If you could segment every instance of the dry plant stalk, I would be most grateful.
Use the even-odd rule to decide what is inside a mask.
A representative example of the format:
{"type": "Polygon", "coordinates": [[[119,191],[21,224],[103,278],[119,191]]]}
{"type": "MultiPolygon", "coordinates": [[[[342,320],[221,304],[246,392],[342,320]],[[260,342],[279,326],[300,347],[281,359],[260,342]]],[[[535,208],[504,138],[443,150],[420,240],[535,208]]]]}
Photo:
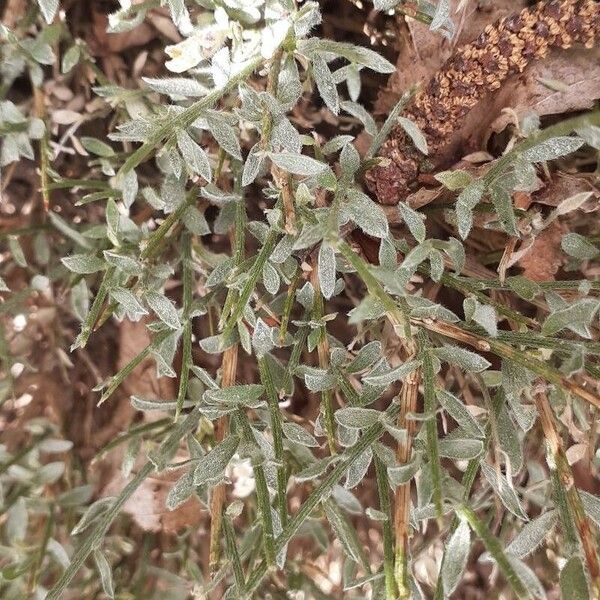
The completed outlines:
{"type": "MultiPolygon", "coordinates": [[[[405,116],[413,121],[425,135],[430,155],[434,156],[449,140],[452,133],[458,130],[469,111],[490,92],[497,90],[509,76],[522,72],[531,61],[545,57],[551,48],[569,49],[575,44],[582,44],[587,48],[593,48],[600,32],[600,4],[593,0],[554,0],[537,4],[487,26],[475,41],[459,48],[445,64],[416,95],[411,106],[405,111],[405,116]]],[[[395,205],[409,194],[409,187],[416,182],[422,168],[423,158],[401,126],[396,125],[378,155],[390,161],[388,165],[375,167],[366,174],[367,185],[376,195],[380,204],[395,205]]]]}
{"type": "MultiPolygon", "coordinates": [[[[408,598],[410,594],[409,581],[409,546],[410,526],[411,482],[397,486],[395,496],[395,509],[394,522],[396,537],[396,580],[401,598],[408,598]]],[[[401,389],[400,400],[401,409],[397,421],[398,427],[407,431],[405,441],[397,443],[397,458],[399,464],[405,464],[410,461],[412,450],[412,442],[417,422],[413,419],[407,419],[408,414],[416,412],[418,392],[421,376],[420,368],[408,375],[401,389]]]]}
{"type": "Polygon", "coordinates": [[[534,394],[534,399],[547,447],[547,462],[550,469],[556,471],[558,478],[564,489],[567,502],[577,530],[592,583],[595,590],[595,597],[600,597],[600,568],[597,551],[598,547],[583,507],[582,501],[574,481],[574,476],[565,451],[563,442],[559,434],[555,416],[548,400],[547,394],[543,391],[534,394]]]}
{"type": "MultiPolygon", "coordinates": [[[[219,484],[213,489],[210,506],[211,522],[210,536],[209,567],[212,573],[219,567],[221,533],[223,506],[225,501],[226,489],[225,484],[219,484]]],[[[221,387],[224,388],[234,386],[236,379],[238,356],[238,344],[235,344],[225,350],[223,354],[222,365],[222,376],[221,387]]],[[[224,439],[228,431],[228,417],[224,416],[218,419],[214,430],[215,440],[218,443],[224,439]]]]}

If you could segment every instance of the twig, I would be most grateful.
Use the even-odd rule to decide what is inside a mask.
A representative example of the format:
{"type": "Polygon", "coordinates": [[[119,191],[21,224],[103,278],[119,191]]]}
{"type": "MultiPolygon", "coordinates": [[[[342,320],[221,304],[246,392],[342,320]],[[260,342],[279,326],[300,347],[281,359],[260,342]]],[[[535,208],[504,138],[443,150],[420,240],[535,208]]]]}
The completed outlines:
{"type": "MultiPolygon", "coordinates": [[[[222,514],[225,497],[225,485],[221,483],[213,488],[210,506],[211,523],[210,536],[209,565],[210,572],[214,573],[219,562],[220,556],[220,540],[221,534],[222,514]]],[[[222,369],[221,388],[231,387],[235,384],[237,370],[238,350],[238,344],[234,344],[224,351],[222,362],[222,369]]],[[[228,430],[228,417],[222,416],[217,421],[215,427],[215,441],[218,443],[224,439],[228,430]]]]}
{"type": "MultiPolygon", "coordinates": [[[[396,541],[395,576],[401,599],[406,599],[410,597],[408,558],[409,554],[410,519],[411,493],[411,485],[410,481],[397,487],[395,494],[395,525],[396,541]]],[[[411,413],[416,412],[417,406],[418,389],[421,381],[421,369],[419,368],[408,375],[401,389],[400,398],[400,410],[396,426],[407,431],[404,441],[399,441],[397,448],[397,459],[399,464],[405,464],[410,461],[412,450],[412,443],[416,426],[416,420],[406,418],[411,413]]],[[[413,356],[416,352],[416,347],[413,347],[413,356]]]]}
{"type": "Polygon", "coordinates": [[[577,531],[596,596],[600,596],[600,566],[598,561],[597,546],[577,488],[575,484],[572,470],[567,458],[562,440],[559,435],[555,416],[545,392],[541,391],[534,395],[534,399],[548,451],[547,462],[550,469],[556,472],[558,484],[564,491],[568,508],[577,531]]]}
{"type": "MultiPolygon", "coordinates": [[[[220,541],[223,507],[225,499],[225,487],[222,483],[213,488],[210,509],[211,519],[209,562],[209,570],[213,575],[218,565],[220,556],[220,541]]],[[[244,260],[246,212],[243,195],[237,202],[235,220],[233,229],[230,233],[230,243],[236,266],[244,260]]],[[[234,343],[223,352],[222,365],[221,388],[235,386],[237,370],[239,344],[234,343]]],[[[215,428],[215,440],[218,442],[224,439],[229,428],[228,416],[222,416],[217,421],[215,428]]],[[[236,191],[242,194],[241,181],[241,174],[238,169],[235,181],[236,191]]]]}

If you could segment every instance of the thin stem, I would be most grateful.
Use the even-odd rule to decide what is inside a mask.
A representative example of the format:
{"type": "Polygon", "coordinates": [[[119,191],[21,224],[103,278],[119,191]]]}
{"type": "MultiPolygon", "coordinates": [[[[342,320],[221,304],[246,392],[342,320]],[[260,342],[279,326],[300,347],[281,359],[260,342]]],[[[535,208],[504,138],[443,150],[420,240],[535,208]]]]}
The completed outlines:
{"type": "MultiPolygon", "coordinates": [[[[464,491],[462,497],[465,503],[468,501],[472,487],[474,483],[481,464],[480,457],[469,460],[462,478],[461,483],[464,491]]],[[[497,393],[492,402],[492,409],[494,413],[494,418],[501,408],[505,400],[503,393],[497,393]]],[[[441,577],[437,579],[434,600],[443,600],[444,596],[443,582],[441,577]]],[[[489,420],[485,429],[485,439],[484,443],[487,449],[491,439],[492,425],[489,420]]],[[[460,522],[459,516],[455,515],[451,523],[449,530],[449,537],[456,529],[460,522]]],[[[445,551],[440,568],[440,574],[444,567],[444,563],[448,559],[445,551]]]]}
{"type": "Polygon", "coordinates": [[[36,116],[44,122],[44,132],[39,141],[39,146],[40,162],[39,166],[40,172],[40,189],[42,197],[43,211],[43,215],[47,214],[50,209],[50,203],[51,201],[49,187],[49,178],[48,174],[49,168],[49,140],[48,129],[46,121],[46,112],[44,102],[44,94],[41,88],[36,85],[32,85],[34,96],[34,103],[36,116]]]}
{"type": "MultiPolygon", "coordinates": [[[[209,559],[209,569],[213,574],[218,565],[220,556],[220,533],[222,521],[223,506],[225,501],[225,484],[219,484],[213,489],[210,508],[211,520],[209,559]]],[[[235,221],[233,231],[229,233],[232,252],[237,267],[244,261],[245,247],[245,234],[246,212],[241,181],[241,171],[237,169],[235,180],[235,191],[240,194],[240,199],[236,205],[235,221]]],[[[232,345],[223,352],[222,365],[221,389],[235,385],[237,372],[239,344],[232,345]]],[[[215,428],[215,438],[217,442],[224,439],[229,428],[228,416],[222,416],[217,421],[215,428]]]]}
{"type": "Polygon", "coordinates": [[[162,241],[171,229],[183,216],[187,210],[197,199],[197,188],[194,187],[186,196],[186,200],[181,203],[173,212],[169,214],[157,229],[152,233],[140,255],[140,260],[146,260],[154,256],[160,248],[162,241]]]}
{"type": "MultiPolygon", "coordinates": [[[[74,554],[69,565],[61,577],[48,593],[47,600],[58,600],[84,563],[87,558],[104,537],[110,526],[118,515],[122,507],[145,480],[155,469],[154,463],[148,460],[141,468],[132,480],[125,486],[109,509],[101,518],[90,534],[85,538],[74,554]]],[[[186,435],[195,429],[201,416],[199,404],[190,412],[182,422],[175,426],[160,447],[160,451],[163,456],[170,456],[186,435]]]]}
{"type": "MultiPolygon", "coordinates": [[[[325,429],[329,450],[332,455],[337,453],[335,438],[335,424],[332,401],[333,399],[332,391],[328,389],[321,392],[321,407],[325,429]]],[[[313,270],[311,274],[311,282],[314,289],[313,320],[320,321],[324,315],[324,303],[320,288],[318,274],[318,266],[316,261],[313,266],[313,270]]],[[[326,330],[324,326],[319,326],[319,337],[317,345],[317,349],[320,369],[327,371],[329,367],[329,345],[326,334],[326,330]]]]}
{"type": "Polygon", "coordinates": [[[190,314],[193,296],[193,274],[191,240],[191,233],[185,232],[181,237],[182,251],[183,306],[182,315],[183,321],[182,344],[182,360],[175,418],[177,420],[183,406],[188,389],[190,368],[193,366],[192,349],[192,324],[190,314]]]}
{"type": "Polygon", "coordinates": [[[171,331],[158,333],[153,341],[149,344],[137,355],[111,378],[109,384],[103,392],[99,401],[98,402],[98,406],[102,404],[112,396],[112,395],[129,375],[148,357],[152,350],[159,346],[161,342],[165,340],[173,332],[171,331]]]}
{"type": "Polygon", "coordinates": [[[223,521],[223,528],[225,537],[227,552],[230,557],[234,574],[235,582],[238,589],[242,589],[245,584],[245,578],[240,557],[236,543],[235,532],[230,518],[226,516],[223,521]]]}
{"type": "MultiPolygon", "coordinates": [[[[392,513],[389,489],[390,485],[386,466],[376,454],[374,460],[378,490],[380,510],[387,516],[387,520],[382,523],[384,557],[383,563],[386,591],[386,600],[395,600],[398,593],[394,570],[394,533],[392,527],[392,513]]],[[[361,406],[360,397],[348,379],[345,373],[341,369],[334,367],[334,371],[337,377],[340,388],[348,405],[356,407],[361,406]]]]}
{"type": "Polygon", "coordinates": [[[222,334],[226,340],[237,325],[238,320],[242,314],[245,307],[256,286],[258,279],[262,272],[265,263],[273,251],[278,233],[273,227],[269,232],[263,245],[251,268],[250,273],[246,282],[231,313],[227,319],[222,334]]]}
{"type": "Polygon", "coordinates": [[[378,133],[374,136],[369,148],[364,158],[364,161],[368,161],[375,156],[393,128],[397,123],[398,116],[408,105],[420,87],[416,85],[410,88],[403,94],[388,116],[378,133]]]}
{"type": "MultiPolygon", "coordinates": [[[[399,597],[404,600],[410,598],[409,573],[409,547],[410,525],[411,481],[397,486],[395,494],[395,514],[394,525],[396,536],[395,565],[395,577],[399,592],[399,597]]],[[[399,464],[405,464],[410,461],[412,450],[412,442],[416,426],[415,420],[406,418],[409,414],[416,412],[417,404],[418,390],[421,379],[421,368],[409,374],[403,384],[400,395],[400,411],[397,422],[398,428],[405,429],[407,433],[404,440],[398,442],[397,451],[397,459],[399,464]]]]}
{"type": "Polygon", "coordinates": [[[464,518],[482,541],[487,550],[491,555],[518,598],[529,598],[530,595],[510,563],[498,539],[493,535],[485,524],[479,519],[474,511],[468,506],[462,505],[457,508],[457,513],[464,518]]]}
{"type": "MultiPolygon", "coordinates": [[[[370,446],[383,434],[384,430],[382,423],[376,423],[367,429],[356,444],[349,449],[336,464],[330,473],[322,479],[321,483],[316,487],[294,516],[288,523],[275,541],[275,548],[277,552],[282,550],[322,500],[328,498],[331,490],[348,469],[360,456],[370,446]]],[[[267,565],[264,560],[253,570],[247,580],[244,590],[240,592],[240,597],[245,599],[250,598],[252,594],[260,584],[267,572],[267,565]]],[[[391,403],[386,412],[386,418],[394,420],[400,409],[399,404],[391,403]]]]}
{"type": "Polygon", "coordinates": [[[433,500],[437,519],[441,529],[443,515],[442,496],[442,474],[439,456],[438,443],[437,421],[435,416],[435,412],[437,407],[437,398],[435,392],[435,376],[432,357],[429,351],[430,345],[428,338],[424,331],[420,330],[418,336],[421,358],[422,356],[422,371],[424,395],[424,412],[428,414],[433,414],[434,416],[427,420],[425,426],[426,430],[427,446],[429,460],[431,472],[433,491],[433,500]]]}
{"type": "MultiPolygon", "coordinates": [[[[268,487],[265,473],[261,463],[261,457],[254,453],[252,459],[252,464],[254,472],[258,507],[261,515],[263,534],[263,540],[266,564],[269,566],[275,565],[276,550],[275,545],[275,540],[268,487]]],[[[244,439],[246,443],[256,446],[256,441],[248,418],[245,412],[240,409],[235,413],[237,420],[240,424],[244,439]]]]}
{"type": "Polygon", "coordinates": [[[302,277],[302,270],[298,268],[288,287],[288,288],[281,319],[279,339],[281,344],[284,342],[286,335],[292,311],[296,298],[296,292],[302,277]]]}
{"type": "Polygon", "coordinates": [[[282,526],[287,522],[287,512],[286,489],[287,485],[286,474],[286,468],[284,456],[283,435],[281,412],[279,408],[278,395],[275,387],[270,369],[265,357],[258,357],[258,363],[260,378],[265,390],[267,398],[273,443],[275,460],[277,464],[276,468],[277,480],[277,503],[279,510],[282,526]]]}
{"type": "Polygon", "coordinates": [[[102,280],[86,319],[78,336],[71,348],[71,350],[78,348],[84,348],[89,340],[89,338],[100,315],[111,284],[114,272],[114,267],[110,267],[105,272],[102,280]]]}
{"type": "Polygon", "coordinates": [[[600,566],[598,561],[597,544],[584,509],[580,495],[575,483],[573,473],[566,454],[562,440],[559,434],[556,419],[545,392],[540,392],[534,395],[534,399],[548,451],[547,463],[550,469],[556,472],[558,486],[563,489],[569,513],[576,528],[592,583],[594,587],[596,596],[600,596],[600,566]]]}
{"type": "Polygon", "coordinates": [[[397,589],[394,572],[394,544],[392,526],[391,504],[389,490],[389,481],[386,467],[380,458],[376,456],[374,460],[376,472],[380,511],[387,515],[387,520],[382,523],[383,543],[383,568],[385,576],[386,600],[395,600],[397,597],[397,589]]]}
{"type": "MultiPolygon", "coordinates": [[[[211,522],[210,537],[209,562],[209,568],[212,574],[218,565],[220,557],[220,544],[223,506],[225,501],[225,494],[226,490],[225,485],[221,483],[213,488],[212,493],[210,507],[211,522]]],[[[234,344],[224,351],[222,362],[222,369],[221,388],[232,387],[235,383],[236,379],[238,355],[238,344],[234,344]]],[[[222,416],[217,421],[215,428],[215,438],[216,442],[222,441],[225,437],[229,428],[227,416],[222,416]]]]}

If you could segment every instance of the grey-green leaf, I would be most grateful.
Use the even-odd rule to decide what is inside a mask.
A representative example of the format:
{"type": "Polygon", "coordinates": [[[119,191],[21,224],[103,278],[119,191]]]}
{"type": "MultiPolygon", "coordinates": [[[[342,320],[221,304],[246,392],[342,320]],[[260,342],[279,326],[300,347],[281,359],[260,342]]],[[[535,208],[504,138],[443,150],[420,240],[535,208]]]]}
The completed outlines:
{"type": "Polygon", "coordinates": [[[282,425],[283,432],[286,438],[298,444],[308,447],[318,447],[319,444],[313,435],[304,428],[298,424],[290,422],[287,422],[282,425]]]}
{"type": "Polygon", "coordinates": [[[318,53],[312,57],[313,76],[322,99],[330,110],[337,115],[340,107],[339,102],[339,97],[335,83],[330,69],[322,55],[318,53]]]}
{"type": "Polygon", "coordinates": [[[461,519],[458,525],[447,544],[445,551],[441,574],[445,596],[447,597],[451,595],[458,585],[466,568],[470,547],[470,529],[466,521],[461,519]]]}
{"type": "Polygon", "coordinates": [[[399,212],[414,238],[420,243],[424,242],[426,235],[426,228],[424,222],[424,216],[413,209],[404,202],[400,202],[398,205],[399,212]]]}
{"type": "Polygon", "coordinates": [[[383,238],[387,236],[389,231],[389,225],[385,214],[380,206],[374,202],[365,193],[353,188],[347,191],[348,202],[344,207],[347,211],[354,222],[367,234],[379,238],[383,238]]]}
{"type": "Polygon", "coordinates": [[[106,268],[106,263],[101,259],[95,255],[83,254],[75,254],[61,258],[61,261],[67,269],[78,274],[90,274],[106,268]]]}
{"type": "Polygon", "coordinates": [[[468,371],[478,373],[488,368],[491,363],[479,355],[466,349],[451,345],[446,345],[434,349],[433,352],[440,360],[458,365],[468,371]]]}
{"type": "Polygon", "coordinates": [[[373,409],[356,407],[348,407],[337,410],[334,414],[336,421],[342,425],[353,428],[361,429],[366,428],[378,422],[381,417],[381,413],[378,411],[373,409]]]}
{"type": "Polygon", "coordinates": [[[522,157],[526,160],[532,162],[541,162],[555,159],[573,152],[579,148],[584,144],[584,140],[576,137],[566,137],[559,137],[546,140],[522,153],[522,157]]]}
{"type": "Polygon", "coordinates": [[[583,565],[580,557],[574,554],[567,562],[560,573],[560,587],[562,600],[589,600],[590,596],[586,577],[583,565]]]}
{"type": "Polygon", "coordinates": [[[207,155],[203,148],[184,130],[177,131],[177,145],[184,159],[193,172],[201,176],[209,183],[212,178],[212,172],[209,160],[207,155]]]}
{"type": "Polygon", "coordinates": [[[583,260],[596,258],[600,254],[600,250],[598,248],[582,235],[575,233],[568,233],[561,239],[561,248],[570,256],[583,260]]]}
{"type": "Polygon", "coordinates": [[[112,569],[110,564],[103,553],[99,550],[95,549],[93,553],[95,563],[99,573],[103,590],[106,595],[112,600],[114,597],[114,587],[112,573],[112,569]]]}
{"type": "Polygon", "coordinates": [[[50,24],[53,22],[59,6],[59,0],[37,0],[39,6],[43,16],[47,23],[50,24]]]}
{"type": "Polygon", "coordinates": [[[216,111],[212,111],[207,114],[206,118],[210,132],[221,147],[224,150],[233,157],[241,161],[242,157],[238,137],[233,127],[216,111]]]}
{"type": "Polygon", "coordinates": [[[177,311],[174,305],[165,295],[151,291],[146,294],[145,298],[149,306],[161,321],[165,323],[169,327],[173,329],[179,329],[181,325],[177,311]]]}
{"type": "Polygon", "coordinates": [[[551,510],[544,513],[538,517],[527,523],[523,527],[506,548],[506,552],[514,555],[520,558],[524,558],[536,550],[553,529],[558,519],[558,514],[556,510],[551,510]]]}
{"type": "Polygon", "coordinates": [[[207,390],[204,394],[205,400],[215,403],[232,403],[237,404],[252,403],[261,397],[264,392],[264,386],[256,384],[233,386],[220,389],[215,389],[207,390]]]}
{"type": "Polygon", "coordinates": [[[321,292],[324,298],[329,299],[332,297],[335,287],[336,269],[335,252],[331,245],[325,242],[320,245],[318,259],[318,275],[321,292]]]}
{"type": "Polygon", "coordinates": [[[236,435],[231,435],[224,440],[207,453],[205,457],[201,460],[194,471],[193,480],[195,486],[201,485],[212,480],[219,479],[223,474],[229,462],[235,453],[239,444],[239,439],[236,435]]]}
{"type": "Polygon", "coordinates": [[[428,155],[429,153],[427,142],[423,133],[417,125],[411,120],[404,117],[399,117],[398,122],[410,138],[421,153],[428,155]]]}
{"type": "Polygon", "coordinates": [[[317,175],[327,169],[328,165],[307,156],[288,152],[276,153],[271,152],[268,156],[277,166],[290,173],[298,175],[309,176],[317,175]]]}

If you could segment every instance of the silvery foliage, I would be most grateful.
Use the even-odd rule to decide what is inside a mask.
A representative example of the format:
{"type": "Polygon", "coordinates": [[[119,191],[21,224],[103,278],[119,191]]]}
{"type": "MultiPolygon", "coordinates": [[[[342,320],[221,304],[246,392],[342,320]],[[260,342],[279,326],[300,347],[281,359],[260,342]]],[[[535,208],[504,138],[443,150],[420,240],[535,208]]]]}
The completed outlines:
{"type": "MultiPolygon", "coordinates": [[[[312,35],[321,19],[318,2],[254,0],[165,0],[165,5],[183,40],[165,48],[167,77],[144,78],[140,90],[133,91],[114,85],[99,85],[94,90],[120,117],[108,140],[81,137],[93,174],[90,191],[73,186],[78,204],[103,203],[104,224],[83,229],[52,213],[50,220],[67,244],[56,269],[75,280],[69,301],[82,330],[73,347],[85,346],[104,308],[118,319],[147,322],[150,345],[118,373],[98,386],[104,402],[144,358],[153,358],[158,375],[180,379],[178,398],[130,398],[135,411],[177,413],[197,410],[202,425],[168,446],[159,437],[139,430],[127,433],[122,473],[129,478],[144,447],[154,468],[181,471],[165,501],[170,511],[194,497],[206,508],[216,485],[238,483],[235,467],[251,465],[245,486],[253,507],[278,495],[278,470],[285,466],[286,489],[301,485],[317,494],[316,510],[301,526],[318,541],[336,535],[349,562],[344,589],[379,585],[349,515],[364,515],[389,527],[393,520],[382,506],[362,506],[355,491],[376,465],[385,490],[412,482],[417,492],[411,516],[413,527],[436,517],[435,495],[441,493],[443,517],[469,495],[459,472],[467,466],[477,472],[478,499],[497,497],[517,534],[501,541],[510,566],[533,595],[539,595],[539,581],[521,560],[541,544],[558,517],[554,507],[530,521],[525,469],[533,480],[544,469],[535,461],[525,464],[522,444],[536,417],[529,404],[533,373],[508,359],[497,368],[482,352],[438,340],[404,363],[386,346],[383,323],[391,308],[373,291],[373,281],[413,319],[454,323],[494,341],[502,336],[502,316],[477,286],[467,289],[461,316],[411,291],[416,278],[424,274],[437,283],[462,274],[467,259],[460,240],[430,238],[424,213],[402,203],[397,210],[411,237],[396,238],[384,210],[365,193],[359,182],[366,165],[346,132],[326,140],[301,133],[290,115],[301,98],[318,98],[333,115],[347,114],[372,137],[379,126],[361,102],[361,72],[392,73],[395,67],[373,50],[312,35]],[[344,315],[334,313],[334,303],[355,271],[342,252],[346,231],[356,228],[379,243],[378,266],[368,266],[368,290],[345,317],[361,331],[349,347],[334,337],[330,323],[344,315]],[[409,460],[401,464],[389,444],[406,444],[408,430],[396,422],[389,399],[426,364],[434,375],[422,383],[431,408],[406,417],[418,430],[409,460]],[[210,373],[192,363],[195,352],[219,355],[236,343],[264,366],[268,375],[259,382],[222,386],[222,372],[210,373]],[[298,385],[321,397],[323,409],[314,422],[294,421],[282,409],[280,433],[274,422],[279,400],[289,398],[298,385]],[[443,375],[456,372],[486,386],[486,401],[474,408],[472,395],[439,387],[443,375]],[[210,252],[201,239],[218,235],[225,242],[233,224],[242,240],[231,252],[210,252]],[[199,436],[224,416],[232,426],[224,439],[199,436]],[[274,60],[281,66],[277,78],[267,90],[263,82],[274,60]],[[320,354],[321,360],[303,364],[295,348],[320,354]],[[152,222],[139,224],[133,217],[142,206],[153,214],[152,222]],[[138,167],[144,158],[154,159],[154,178],[138,167]],[[291,190],[295,211],[292,223],[283,188],[291,190]],[[184,300],[174,303],[169,292],[176,280],[184,300]],[[327,477],[346,460],[348,465],[331,484],[327,477]],[[345,401],[328,417],[326,408],[339,396],[345,401]],[[209,328],[191,327],[201,322],[214,326],[211,335],[198,336],[209,328]],[[123,143],[140,146],[123,159],[123,143]],[[255,208],[261,191],[265,199],[263,215],[255,208]],[[184,462],[177,453],[179,441],[186,441],[184,462]],[[324,514],[330,529],[312,517],[324,514]],[[438,419],[445,425],[427,436],[438,419]],[[276,456],[282,445],[285,465],[276,456]],[[327,454],[332,443],[339,453],[327,454]]],[[[486,226],[519,237],[526,228],[512,206],[511,193],[537,186],[536,165],[566,156],[597,139],[592,128],[530,144],[482,178],[463,171],[439,173],[436,179],[459,196],[448,219],[463,240],[469,235],[482,203],[489,201],[495,217],[486,226]]],[[[53,46],[60,36],[60,10],[56,0],[39,0],[42,20],[50,24],[20,37],[2,28],[2,84],[9,86],[25,71],[36,85],[43,81],[43,66],[56,63],[53,46]]],[[[550,310],[542,325],[542,333],[590,339],[597,324],[599,301],[585,289],[575,303],[516,276],[506,285],[524,300],[543,296],[550,310]]],[[[45,123],[7,100],[0,102],[0,130],[3,140],[0,167],[35,155],[31,140],[44,140],[45,123]]],[[[474,533],[462,518],[449,535],[439,583],[447,596],[457,589],[468,560],[474,533]]],[[[15,566],[28,559],[21,547],[27,535],[31,497],[21,497],[9,507],[4,525],[15,566]]],[[[2,486],[32,481],[28,468],[40,454],[66,451],[63,440],[44,438],[25,460],[3,474],[2,486]]],[[[120,0],[120,8],[109,16],[109,33],[128,32],[144,21],[149,5],[120,0]]],[[[114,504],[110,497],[89,504],[71,533],[94,532],[114,504]]],[[[593,241],[573,232],[563,237],[562,248],[575,261],[596,259],[599,251],[593,241]]],[[[99,543],[92,552],[104,594],[117,592],[108,553],[99,543]]],[[[449,2],[421,3],[433,29],[451,33],[449,2]]],[[[82,42],[71,43],[60,60],[65,74],[91,58],[82,42]]],[[[586,587],[583,565],[574,556],[561,572],[561,586],[586,587]]],[[[35,483],[50,484],[62,477],[62,462],[35,465],[35,483]]],[[[589,199],[580,195],[565,199],[538,229],[583,205],[589,199]]],[[[572,356],[557,356],[569,373],[585,368],[585,349],[574,341],[572,356]]],[[[398,121],[422,154],[428,151],[424,135],[409,119],[398,121]]],[[[67,570],[72,556],[51,536],[46,552],[67,570]]],[[[83,506],[91,500],[85,485],[56,500],[70,506],[83,506]]],[[[597,497],[581,496],[592,520],[600,514],[597,497]]],[[[10,240],[14,261],[23,266],[27,261],[17,239],[10,240]]],[[[282,515],[274,511],[271,520],[274,536],[285,535],[282,515]]],[[[378,10],[393,10],[400,2],[376,1],[378,10]]],[[[555,387],[555,405],[564,407],[567,401],[555,387]]],[[[544,476],[534,481],[537,488],[551,488],[544,476]]],[[[285,560],[286,538],[276,560],[285,560]]],[[[261,528],[270,521],[260,508],[261,528]]],[[[524,129],[534,142],[537,131],[524,129]]],[[[4,463],[13,458],[2,448],[4,463]]]]}

